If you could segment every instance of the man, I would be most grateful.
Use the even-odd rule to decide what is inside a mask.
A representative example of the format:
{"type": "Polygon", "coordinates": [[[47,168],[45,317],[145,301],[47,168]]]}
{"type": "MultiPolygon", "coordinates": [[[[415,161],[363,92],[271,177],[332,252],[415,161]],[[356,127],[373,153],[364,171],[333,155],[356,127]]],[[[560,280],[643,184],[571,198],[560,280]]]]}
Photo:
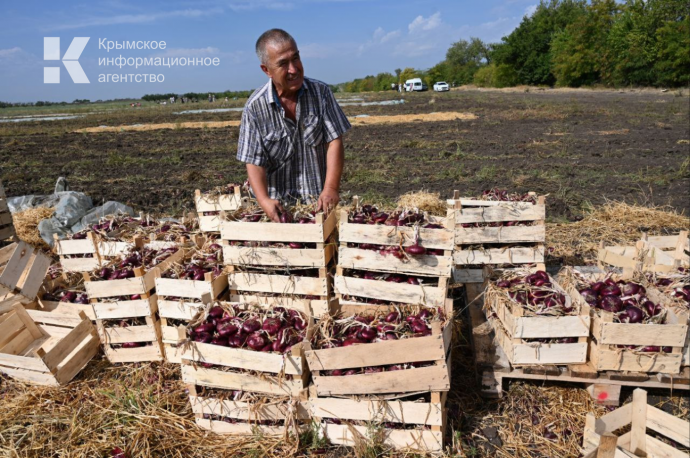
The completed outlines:
{"type": "Polygon", "coordinates": [[[327,211],[337,206],[344,159],[344,149],[341,137],[351,126],[335,99],[327,84],[304,77],[304,72],[296,42],[287,32],[279,29],[271,29],[260,36],[256,44],[256,51],[262,71],[269,77],[269,81],[254,92],[247,102],[242,115],[237,158],[246,164],[250,186],[260,206],[272,220],[278,222],[282,210],[281,201],[291,203],[298,199],[307,202],[317,201],[317,210],[327,211]]]}

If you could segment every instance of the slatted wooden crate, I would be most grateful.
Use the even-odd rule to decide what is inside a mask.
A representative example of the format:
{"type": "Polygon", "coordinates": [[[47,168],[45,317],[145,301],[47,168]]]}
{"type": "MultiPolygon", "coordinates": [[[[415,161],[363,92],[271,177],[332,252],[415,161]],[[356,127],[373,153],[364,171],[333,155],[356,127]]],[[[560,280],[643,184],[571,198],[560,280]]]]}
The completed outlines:
{"type": "Polygon", "coordinates": [[[12,238],[16,239],[16,235],[14,227],[11,213],[10,213],[4,188],[0,180],[0,241],[12,238]]]}
{"type": "Polygon", "coordinates": [[[163,353],[160,330],[157,296],[152,294],[155,287],[155,279],[173,263],[181,261],[185,251],[181,249],[148,271],[140,267],[134,269],[135,277],[126,279],[93,281],[88,273],[84,273],[86,290],[93,305],[98,330],[106,357],[113,363],[156,361],[163,360],[163,353]],[[143,318],[147,324],[124,327],[108,325],[110,321],[132,319],[143,318]],[[130,342],[146,343],[145,346],[134,348],[122,348],[121,344],[130,342]],[[141,299],[123,300],[119,298],[138,295],[141,299]]]}
{"type": "Polygon", "coordinates": [[[269,296],[264,296],[248,294],[235,294],[228,297],[229,302],[236,302],[256,305],[264,308],[279,307],[283,307],[287,309],[295,309],[308,316],[318,318],[329,313],[333,310],[337,310],[337,299],[313,300],[283,295],[269,296]]]}
{"type": "MultiPolygon", "coordinates": [[[[487,314],[496,313],[493,325],[497,341],[507,356],[512,366],[583,364],[587,361],[588,345],[590,330],[590,309],[587,305],[575,304],[575,308],[580,310],[577,315],[561,316],[525,316],[525,310],[520,304],[507,298],[501,299],[501,289],[495,285],[496,276],[491,276],[485,283],[487,290],[484,303],[487,314]],[[529,339],[561,339],[564,338],[577,338],[577,343],[548,343],[530,342],[529,339]]],[[[565,304],[568,308],[573,307],[573,301],[554,279],[549,276],[554,288],[565,296],[565,304]]]]}
{"type": "Polygon", "coordinates": [[[101,266],[116,257],[120,256],[133,247],[143,245],[143,241],[132,240],[131,242],[119,241],[109,241],[103,240],[90,231],[85,239],[70,239],[60,240],[55,234],[54,239],[54,249],[60,258],[60,263],[63,269],[68,272],[89,272],[101,266]]]}
{"type": "Polygon", "coordinates": [[[15,379],[34,384],[54,386],[58,386],[69,382],[79,373],[98,352],[99,341],[94,327],[88,318],[82,314],[78,316],[49,313],[33,310],[26,311],[19,303],[11,305],[0,305],[0,371],[15,379]]]}
{"type": "Polygon", "coordinates": [[[295,398],[279,397],[261,404],[256,404],[249,402],[231,400],[230,391],[227,399],[202,395],[195,385],[188,385],[189,398],[196,424],[203,429],[219,434],[242,435],[252,435],[258,433],[269,436],[295,433],[293,425],[300,431],[307,429],[310,416],[305,394],[295,398]],[[270,426],[260,422],[270,422],[276,424],[270,426]],[[223,421],[230,418],[231,422],[223,421]]]}
{"type": "Polygon", "coordinates": [[[442,250],[443,254],[431,254],[410,256],[400,259],[392,255],[381,255],[378,251],[346,246],[350,244],[362,244],[406,247],[415,244],[415,228],[379,225],[358,224],[349,222],[347,210],[340,213],[338,266],[334,282],[338,297],[344,303],[359,304],[355,301],[346,301],[342,296],[350,296],[411,304],[424,304],[430,306],[443,306],[447,292],[448,281],[451,274],[454,220],[449,212],[448,218],[429,217],[429,222],[442,225],[442,229],[418,228],[419,243],[427,249],[442,250]],[[415,276],[436,284],[435,286],[404,284],[358,278],[348,275],[347,269],[415,276]]]}
{"type": "Polygon", "coordinates": [[[235,211],[243,207],[250,199],[246,196],[242,197],[241,186],[237,185],[233,187],[233,194],[224,194],[202,193],[198,188],[195,192],[195,203],[199,221],[199,227],[202,232],[219,232],[222,219],[220,212],[230,212],[235,211]]]}
{"type": "MultiPolygon", "coordinates": [[[[655,303],[664,305],[667,315],[665,324],[648,324],[614,323],[614,314],[603,310],[590,308],[590,314],[592,319],[589,358],[596,371],[627,371],[649,373],[679,374],[681,367],[682,355],[688,332],[688,312],[675,312],[668,302],[655,288],[649,288],[646,296],[655,303]],[[672,353],[633,352],[625,348],[617,348],[625,345],[671,347],[672,353]]],[[[575,304],[588,305],[575,287],[572,268],[565,268],[559,274],[558,278],[575,304]]],[[[590,282],[603,281],[608,274],[579,274],[590,282]]],[[[613,274],[614,281],[621,278],[613,274]]]]}
{"type": "Polygon", "coordinates": [[[0,249],[0,304],[20,303],[28,307],[34,302],[51,263],[51,259],[24,242],[20,241],[9,245],[0,249]]]}
{"type": "Polygon", "coordinates": [[[194,342],[184,345],[181,353],[182,365],[182,376],[184,383],[229,390],[241,390],[272,395],[285,395],[297,397],[308,387],[310,373],[304,355],[305,346],[313,333],[313,320],[309,319],[306,339],[292,347],[289,353],[283,354],[256,351],[242,348],[233,348],[204,343],[194,342]],[[201,363],[215,365],[209,368],[203,367],[201,363]],[[246,371],[255,371],[253,374],[246,371]]]}
{"type": "Polygon", "coordinates": [[[425,393],[430,399],[426,401],[372,397],[339,398],[310,396],[309,409],[312,418],[320,422],[321,434],[333,444],[349,446],[354,446],[362,440],[373,439],[395,449],[407,449],[428,452],[438,452],[443,449],[446,420],[445,404],[447,396],[446,392],[425,393]],[[363,422],[374,428],[374,433],[377,437],[369,437],[373,428],[360,424],[351,424],[355,422],[363,422]],[[411,424],[418,428],[410,429],[411,424]]]}
{"type": "Polygon", "coordinates": [[[596,458],[604,455],[594,453],[599,447],[599,452],[604,448],[609,451],[618,447],[610,456],[621,457],[645,457],[687,458],[688,454],[651,435],[647,431],[649,430],[686,448],[690,448],[690,423],[661,410],[647,403],[647,392],[639,388],[633,391],[633,401],[597,419],[593,414],[587,414],[583,442],[583,447],[586,458],[596,458]],[[611,438],[611,433],[630,426],[630,431],[616,438],[611,438]]]}
{"type": "MultiPolygon", "coordinates": [[[[374,395],[392,393],[396,394],[429,391],[448,391],[450,387],[450,349],[452,334],[452,322],[448,321],[444,326],[440,321],[431,322],[432,332],[430,336],[370,343],[352,346],[326,349],[311,349],[311,344],[305,353],[310,372],[311,371],[316,394],[322,397],[346,395],[374,395]],[[416,368],[365,374],[341,376],[326,375],[326,371],[412,363],[433,361],[432,365],[416,368]]],[[[375,310],[395,310],[395,307],[372,307],[368,311],[361,307],[341,304],[341,311],[347,315],[375,310]]],[[[452,301],[447,299],[444,305],[447,316],[452,310],[452,301]]]]}
{"type": "Polygon", "coordinates": [[[39,293],[40,297],[38,301],[39,309],[44,311],[62,314],[79,315],[81,311],[92,321],[96,320],[95,314],[93,308],[93,304],[81,304],[63,301],[55,301],[47,299],[46,293],[51,293],[59,289],[81,293],[86,293],[83,277],[76,281],[64,272],[60,276],[54,279],[46,278],[43,285],[42,292],[39,293]]]}
{"type": "Polygon", "coordinates": [[[486,201],[469,198],[461,198],[458,191],[454,191],[454,198],[447,201],[448,206],[455,212],[455,249],[453,253],[453,260],[455,267],[453,274],[454,283],[472,283],[480,277],[483,265],[499,266],[504,265],[543,264],[545,252],[545,226],[546,208],[544,196],[537,196],[537,203],[521,202],[486,201]],[[503,226],[491,227],[492,223],[498,224],[508,222],[520,222],[528,225],[503,226]],[[483,225],[479,227],[463,227],[478,223],[483,225]],[[476,247],[480,245],[492,245],[492,248],[476,247]]]}
{"type": "Polygon", "coordinates": [[[215,300],[220,299],[228,286],[227,274],[223,273],[214,278],[212,272],[206,272],[204,280],[199,281],[156,277],[155,283],[158,300],[158,308],[161,321],[161,333],[167,362],[181,363],[179,345],[187,339],[186,332],[186,326],[182,324],[174,325],[174,321],[187,323],[195,318],[198,313],[208,304],[215,300]]]}

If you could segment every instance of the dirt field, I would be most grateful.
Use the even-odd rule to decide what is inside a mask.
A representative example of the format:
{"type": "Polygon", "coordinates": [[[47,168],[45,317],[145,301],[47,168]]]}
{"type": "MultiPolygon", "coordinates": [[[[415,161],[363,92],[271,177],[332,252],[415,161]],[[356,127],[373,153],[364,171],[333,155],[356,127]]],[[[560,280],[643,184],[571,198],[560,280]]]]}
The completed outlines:
{"type": "MultiPolygon", "coordinates": [[[[690,137],[688,97],[673,93],[597,91],[564,92],[532,89],[528,93],[472,90],[439,93],[404,94],[405,104],[378,106],[344,106],[347,115],[393,116],[451,112],[475,114],[476,119],[429,122],[412,121],[369,125],[363,116],[345,138],[347,161],[342,190],[377,201],[392,199],[409,190],[429,189],[447,197],[457,188],[465,195],[474,195],[492,186],[549,193],[549,219],[576,219],[587,202],[596,204],[608,199],[669,204],[680,210],[690,210],[690,137]]],[[[203,123],[240,120],[238,111],[175,115],[174,110],[216,108],[202,102],[191,106],[129,108],[95,113],[73,120],[0,124],[0,174],[10,195],[50,192],[58,175],[67,177],[73,189],[86,191],[95,201],[120,200],[142,210],[178,213],[193,207],[191,195],[196,187],[202,189],[245,178],[244,166],[235,160],[238,127],[184,129],[181,122],[203,123]],[[74,133],[81,128],[170,122],[173,129],[92,133],[74,133]]],[[[399,94],[344,95],[348,102],[400,99],[399,94]]],[[[244,102],[240,100],[229,103],[236,108],[244,102]]],[[[394,120],[407,121],[413,116],[394,120]]]]}

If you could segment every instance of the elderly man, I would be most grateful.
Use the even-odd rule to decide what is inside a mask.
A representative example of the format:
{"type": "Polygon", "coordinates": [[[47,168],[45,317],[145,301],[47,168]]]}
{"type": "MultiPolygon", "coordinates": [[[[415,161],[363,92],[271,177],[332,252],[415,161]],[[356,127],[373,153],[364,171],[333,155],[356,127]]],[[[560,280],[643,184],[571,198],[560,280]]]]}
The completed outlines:
{"type": "Polygon", "coordinates": [[[344,159],[344,150],[342,136],[351,126],[335,99],[329,87],[325,83],[304,77],[304,72],[296,42],[287,32],[279,29],[271,29],[260,36],[256,44],[256,51],[261,63],[260,67],[269,78],[268,82],[252,94],[245,106],[241,123],[237,159],[246,163],[250,186],[260,206],[272,220],[278,222],[280,214],[283,210],[281,203],[293,202],[297,199],[309,202],[317,199],[317,209],[327,211],[337,205],[344,159]]]}

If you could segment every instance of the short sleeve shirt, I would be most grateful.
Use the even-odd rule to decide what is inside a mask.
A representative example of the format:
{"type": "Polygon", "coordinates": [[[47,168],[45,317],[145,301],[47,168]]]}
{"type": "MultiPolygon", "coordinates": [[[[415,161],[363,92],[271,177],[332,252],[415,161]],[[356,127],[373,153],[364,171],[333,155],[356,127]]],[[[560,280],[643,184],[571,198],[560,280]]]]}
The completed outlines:
{"type": "Polygon", "coordinates": [[[267,173],[268,190],[270,197],[288,202],[297,199],[307,202],[315,200],[323,190],[326,174],[326,162],[327,144],[344,134],[351,126],[327,84],[316,80],[304,78],[304,82],[299,92],[296,110],[296,122],[286,117],[271,80],[264,86],[256,90],[248,100],[243,111],[239,137],[237,159],[243,162],[264,167],[267,173]]]}

